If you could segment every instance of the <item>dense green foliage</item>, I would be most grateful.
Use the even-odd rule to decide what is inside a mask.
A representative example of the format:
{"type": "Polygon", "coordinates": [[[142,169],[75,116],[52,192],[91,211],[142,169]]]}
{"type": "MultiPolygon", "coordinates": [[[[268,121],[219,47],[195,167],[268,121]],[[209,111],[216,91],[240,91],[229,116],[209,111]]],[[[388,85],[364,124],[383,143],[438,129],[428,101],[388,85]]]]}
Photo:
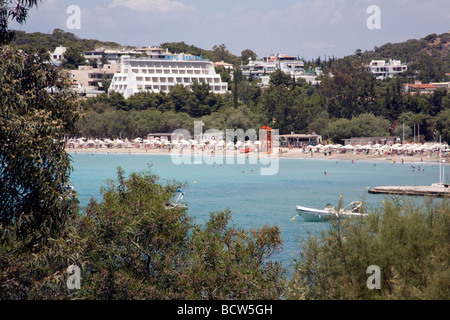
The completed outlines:
{"type": "MultiPolygon", "coordinates": [[[[71,192],[65,189],[71,169],[69,157],[65,151],[64,135],[74,133],[74,126],[80,115],[80,106],[77,98],[70,89],[66,78],[55,68],[47,63],[45,58],[38,54],[28,55],[4,44],[0,49],[0,227],[0,299],[55,299],[65,297],[67,291],[64,285],[65,273],[68,263],[76,261],[79,250],[73,220],[78,214],[76,200],[71,192]]],[[[11,15],[24,19],[29,8],[36,4],[36,1],[16,1],[16,12],[11,15]]],[[[7,30],[7,23],[2,20],[0,30],[2,43],[8,43],[14,35],[7,30]]],[[[7,1],[2,3],[2,19],[9,17],[3,5],[11,3],[7,1]]]]}
{"type": "Polygon", "coordinates": [[[294,274],[288,286],[288,299],[403,299],[448,299],[450,295],[450,272],[448,265],[450,258],[450,246],[448,240],[450,236],[450,211],[448,199],[441,201],[429,199],[422,206],[392,198],[368,217],[334,221],[326,232],[319,235],[311,235],[303,244],[300,256],[294,268],[294,274]],[[365,273],[371,264],[380,267],[380,289],[368,289],[367,282],[370,274],[365,273]]]}
{"type": "Polygon", "coordinates": [[[41,52],[41,51],[52,52],[54,51],[56,47],[61,46],[71,48],[80,53],[84,53],[86,51],[94,50],[101,47],[106,48],[124,48],[120,44],[113,42],[107,42],[91,39],[82,39],[73,34],[74,33],[66,32],[61,29],[54,29],[51,34],[37,32],[31,33],[27,33],[23,31],[15,31],[15,38],[10,45],[14,45],[28,53],[41,52]]]}
{"type": "Polygon", "coordinates": [[[62,67],[65,69],[72,70],[76,70],[81,65],[85,65],[86,61],[84,57],[84,54],[73,47],[69,47],[64,54],[64,58],[62,63],[62,67]]]}
{"type": "Polygon", "coordinates": [[[20,24],[24,23],[28,15],[29,10],[34,7],[38,5],[38,0],[2,0],[0,3],[0,45],[9,44],[14,38],[16,34],[14,30],[9,30],[9,23],[14,21],[20,24]]]}
{"type": "Polygon", "coordinates": [[[65,135],[74,132],[74,125],[80,114],[78,99],[71,91],[64,76],[57,69],[43,61],[40,56],[23,54],[8,46],[0,47],[0,199],[2,232],[10,232],[28,239],[32,246],[38,241],[45,241],[44,234],[49,237],[58,232],[60,227],[63,226],[70,210],[70,202],[63,198],[65,184],[68,183],[70,172],[70,160],[65,151],[65,135]]]}
{"type": "MultiPolygon", "coordinates": [[[[231,105],[231,95],[220,95],[210,92],[207,84],[194,83],[190,91],[182,85],[173,86],[168,93],[155,93],[145,92],[136,94],[125,100],[122,95],[118,93],[104,94],[84,101],[83,105],[87,112],[77,125],[81,134],[88,136],[105,137],[143,137],[150,133],[163,132],[170,133],[179,128],[184,128],[193,132],[194,120],[201,119],[205,124],[205,130],[210,128],[221,129],[238,127],[239,128],[258,128],[261,118],[256,108],[250,109],[242,105],[235,109],[231,105]]],[[[255,91],[260,90],[254,86],[255,91]]]]}
{"type": "Polygon", "coordinates": [[[103,192],[103,202],[99,203],[92,199],[86,210],[87,217],[83,218],[80,227],[80,232],[86,240],[86,259],[83,277],[85,286],[77,295],[84,298],[101,299],[280,299],[283,287],[283,270],[279,263],[270,261],[271,255],[280,249],[281,242],[278,227],[270,227],[246,231],[229,225],[231,216],[229,211],[213,213],[204,226],[194,224],[186,213],[185,208],[166,209],[165,204],[181,185],[175,182],[163,185],[158,182],[158,177],[146,171],[140,174],[132,173],[127,180],[119,167],[117,184],[111,180],[103,192]]]}

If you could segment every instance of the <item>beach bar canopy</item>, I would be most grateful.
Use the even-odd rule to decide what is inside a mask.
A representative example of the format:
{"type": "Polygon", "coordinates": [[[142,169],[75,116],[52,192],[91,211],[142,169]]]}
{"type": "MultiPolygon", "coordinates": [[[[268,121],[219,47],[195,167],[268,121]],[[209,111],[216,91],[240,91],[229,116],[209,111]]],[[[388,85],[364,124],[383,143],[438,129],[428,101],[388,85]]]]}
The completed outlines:
{"type": "Polygon", "coordinates": [[[285,135],[281,135],[279,136],[280,140],[280,146],[285,147],[300,147],[304,145],[310,145],[314,146],[320,144],[322,141],[322,136],[319,135],[313,132],[312,134],[295,134],[293,133],[285,135]]]}
{"type": "Polygon", "coordinates": [[[147,134],[147,140],[152,140],[157,139],[171,141],[172,134],[170,133],[151,133],[147,134]]]}

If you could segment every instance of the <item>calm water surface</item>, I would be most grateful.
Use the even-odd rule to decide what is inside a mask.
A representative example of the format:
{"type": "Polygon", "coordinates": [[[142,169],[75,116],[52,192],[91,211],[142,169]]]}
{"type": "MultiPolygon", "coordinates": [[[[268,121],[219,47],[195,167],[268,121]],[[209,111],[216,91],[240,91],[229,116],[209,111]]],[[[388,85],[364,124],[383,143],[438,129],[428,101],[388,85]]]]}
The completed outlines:
{"type": "Polygon", "coordinates": [[[352,201],[364,199],[369,208],[375,208],[381,205],[386,196],[369,194],[367,188],[385,185],[428,185],[438,181],[439,169],[437,164],[380,162],[340,160],[311,159],[280,159],[278,173],[274,175],[259,175],[259,164],[226,164],[222,165],[194,164],[175,165],[169,155],[91,154],[81,153],[72,155],[73,170],[71,177],[71,182],[78,194],[81,206],[87,205],[91,196],[101,201],[100,188],[105,185],[105,179],[117,179],[117,167],[120,166],[128,173],[145,170],[151,163],[153,172],[163,180],[176,180],[188,184],[185,190],[184,202],[188,205],[188,213],[198,223],[202,223],[208,219],[210,212],[230,209],[232,213],[232,224],[244,228],[279,225],[283,242],[283,252],[276,258],[288,265],[299,251],[299,239],[305,237],[307,233],[324,230],[326,223],[320,222],[308,222],[297,216],[294,222],[290,220],[296,214],[295,205],[302,205],[315,208],[323,208],[328,202],[336,206],[342,194],[345,205],[352,201]],[[414,172],[411,166],[415,166],[414,172]]]}

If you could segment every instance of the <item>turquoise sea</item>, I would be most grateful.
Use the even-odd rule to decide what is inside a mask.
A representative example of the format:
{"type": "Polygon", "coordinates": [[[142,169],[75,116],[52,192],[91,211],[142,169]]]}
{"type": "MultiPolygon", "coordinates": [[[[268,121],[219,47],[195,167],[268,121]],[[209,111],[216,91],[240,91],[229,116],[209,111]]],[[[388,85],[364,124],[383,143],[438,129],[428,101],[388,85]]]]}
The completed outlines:
{"type": "Polygon", "coordinates": [[[71,155],[74,170],[71,175],[71,182],[78,194],[81,206],[86,206],[91,197],[101,200],[100,188],[105,185],[105,179],[117,179],[117,166],[122,167],[128,174],[134,171],[138,172],[149,168],[148,164],[152,164],[152,172],[158,175],[162,182],[173,179],[187,184],[183,201],[188,205],[188,214],[200,224],[207,220],[210,212],[231,209],[233,225],[244,228],[257,228],[266,225],[279,225],[283,242],[283,251],[274,258],[288,265],[299,252],[299,239],[304,239],[309,232],[316,232],[326,229],[327,222],[308,222],[299,217],[291,221],[296,214],[295,207],[301,205],[316,208],[322,208],[329,203],[336,206],[342,194],[345,205],[352,201],[364,199],[369,208],[379,207],[387,196],[368,194],[368,188],[385,185],[429,185],[439,180],[439,164],[378,162],[322,159],[305,159],[279,158],[279,171],[273,175],[259,175],[260,164],[208,164],[174,164],[170,155],[124,154],[96,154],[80,153],[71,155]]]}

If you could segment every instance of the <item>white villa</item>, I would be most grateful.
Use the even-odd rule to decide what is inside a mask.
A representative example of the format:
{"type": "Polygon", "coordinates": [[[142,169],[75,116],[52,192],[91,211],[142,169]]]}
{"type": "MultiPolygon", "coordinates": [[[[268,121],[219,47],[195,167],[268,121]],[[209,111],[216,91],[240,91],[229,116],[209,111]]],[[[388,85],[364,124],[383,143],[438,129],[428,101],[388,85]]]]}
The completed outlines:
{"type": "Polygon", "coordinates": [[[383,60],[372,60],[368,67],[370,72],[371,72],[375,75],[377,79],[381,79],[382,80],[387,78],[391,78],[400,74],[407,70],[407,64],[402,64],[400,60],[392,60],[387,61],[383,60]]]}
{"type": "Polygon", "coordinates": [[[304,62],[300,59],[293,56],[282,54],[273,54],[263,58],[261,60],[251,61],[245,66],[241,66],[241,69],[244,76],[249,77],[253,77],[261,79],[261,84],[265,87],[269,85],[270,75],[278,69],[294,78],[303,78],[308,82],[312,84],[317,84],[316,77],[322,74],[321,73],[320,67],[313,71],[304,69],[304,62]]]}
{"type": "Polygon", "coordinates": [[[172,86],[179,84],[189,87],[196,81],[200,83],[209,83],[210,91],[221,94],[228,92],[228,83],[221,80],[220,74],[216,74],[212,61],[204,60],[202,56],[196,56],[184,54],[174,54],[166,53],[162,56],[159,52],[142,58],[122,57],[120,72],[115,74],[110,85],[109,91],[115,91],[121,93],[127,98],[136,93],[148,91],[159,92],[168,92],[172,86]]]}
{"type": "Polygon", "coordinates": [[[54,52],[50,52],[50,60],[52,64],[56,65],[60,65],[64,59],[64,54],[67,50],[67,48],[62,46],[60,46],[55,48],[54,52]]]}

